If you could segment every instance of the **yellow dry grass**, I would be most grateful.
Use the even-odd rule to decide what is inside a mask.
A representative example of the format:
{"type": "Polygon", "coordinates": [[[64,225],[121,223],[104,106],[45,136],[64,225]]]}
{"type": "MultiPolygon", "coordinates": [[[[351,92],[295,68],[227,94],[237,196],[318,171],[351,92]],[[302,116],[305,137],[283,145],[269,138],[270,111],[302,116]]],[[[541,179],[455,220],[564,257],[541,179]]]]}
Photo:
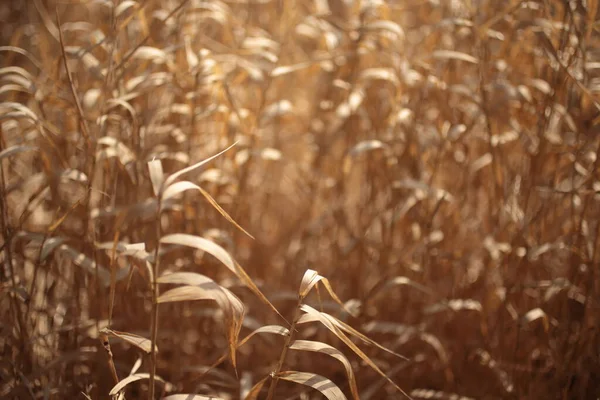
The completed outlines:
{"type": "Polygon", "coordinates": [[[0,397],[8,399],[330,399],[590,399],[600,397],[600,256],[600,29],[598,0],[516,0],[284,0],[7,0],[0,3],[0,318],[0,397]]]}

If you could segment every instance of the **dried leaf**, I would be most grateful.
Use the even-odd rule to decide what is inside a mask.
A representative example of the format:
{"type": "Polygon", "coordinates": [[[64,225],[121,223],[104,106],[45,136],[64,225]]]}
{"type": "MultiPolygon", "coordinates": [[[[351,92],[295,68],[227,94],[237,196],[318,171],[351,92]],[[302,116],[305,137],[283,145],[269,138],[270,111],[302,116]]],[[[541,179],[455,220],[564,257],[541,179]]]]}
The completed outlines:
{"type": "Polygon", "coordinates": [[[160,64],[166,63],[168,59],[167,53],[163,50],[154,47],[148,46],[140,46],[135,52],[132,56],[132,59],[136,59],[152,61],[155,63],[160,64]]]}
{"type": "Polygon", "coordinates": [[[44,261],[55,249],[63,244],[67,241],[67,239],[62,237],[54,237],[52,238],[48,238],[48,239],[44,241],[42,249],[40,253],[40,261],[44,261]]]}
{"type": "Polygon", "coordinates": [[[271,377],[267,376],[258,382],[257,382],[248,393],[245,398],[245,400],[255,400],[257,399],[259,394],[267,380],[271,377]]]}
{"type": "MultiPolygon", "coordinates": [[[[144,379],[149,379],[149,373],[139,373],[128,376],[119,382],[113,387],[109,393],[110,396],[114,396],[123,389],[129,384],[136,381],[144,379]]],[[[161,382],[164,382],[164,380],[158,376],[155,376],[155,379],[161,382]]]]}
{"type": "Polygon", "coordinates": [[[313,373],[292,371],[287,371],[279,373],[278,378],[311,387],[316,390],[317,390],[330,400],[346,400],[345,396],[339,387],[335,385],[332,381],[322,376],[313,373]]]}
{"type": "Polygon", "coordinates": [[[363,141],[355,145],[349,152],[350,156],[355,157],[365,152],[382,149],[388,148],[388,145],[378,140],[366,140],[368,141],[363,141]]]}
{"type": "MultiPolygon", "coordinates": [[[[305,304],[301,306],[301,310],[305,312],[308,315],[315,318],[333,333],[343,342],[369,366],[395,387],[399,391],[408,398],[411,398],[398,386],[359,348],[345,335],[339,327],[345,324],[326,313],[323,313],[305,304]]],[[[298,324],[303,323],[303,316],[298,322],[298,324]]],[[[359,333],[361,339],[366,336],[359,333]]],[[[369,342],[376,343],[371,340],[367,338],[369,342]]],[[[378,345],[379,348],[386,349],[382,346],[378,345]]],[[[389,352],[394,353],[389,350],[385,349],[389,352]]]]}
{"type": "Polygon", "coordinates": [[[227,327],[227,333],[231,360],[235,369],[236,364],[236,357],[235,352],[238,346],[238,338],[245,312],[244,304],[231,292],[204,275],[190,272],[177,272],[160,277],[156,282],[164,284],[182,284],[186,285],[169,290],[158,297],[157,301],[159,304],[168,302],[198,300],[215,300],[225,314],[227,327]]]}
{"type": "Polygon", "coordinates": [[[5,158],[12,156],[12,155],[27,151],[35,151],[39,149],[37,147],[29,146],[12,146],[0,152],[0,161],[5,158]]]}
{"type": "Polygon", "coordinates": [[[533,309],[529,311],[523,316],[522,320],[526,323],[531,323],[537,320],[541,320],[544,328],[547,332],[549,329],[549,320],[548,316],[545,311],[538,307],[533,309]]]}
{"type": "Polygon", "coordinates": [[[230,146],[217,154],[210,157],[193,165],[183,169],[169,176],[165,181],[165,186],[169,186],[178,179],[178,178],[187,173],[195,170],[223,154],[235,146],[239,142],[236,142],[230,146]]]}
{"type": "Polygon", "coordinates": [[[148,162],[148,167],[153,189],[155,196],[159,195],[164,180],[164,176],[161,159],[156,159],[148,162]]]}
{"type": "MultiPolygon", "coordinates": [[[[3,112],[5,111],[0,112],[0,119],[11,117],[19,118],[20,117],[26,117],[32,121],[32,122],[37,123],[38,121],[38,117],[31,109],[27,107],[22,104],[13,102],[0,102],[0,107],[9,109],[10,110],[14,110],[14,112],[3,112]]],[[[11,148],[4,150],[5,152],[11,148]]]]}
{"type": "Polygon", "coordinates": [[[178,195],[187,190],[194,189],[201,191],[201,188],[197,185],[188,181],[181,181],[173,184],[166,188],[162,194],[162,201],[167,200],[178,195]]]}
{"type": "MultiPolygon", "coordinates": [[[[151,353],[151,341],[145,338],[131,333],[115,331],[110,329],[105,328],[101,331],[107,334],[121,339],[139,348],[147,353],[151,353]]],[[[155,344],[155,351],[158,352],[158,349],[155,344]]]]}
{"type": "Polygon", "coordinates": [[[283,318],[283,317],[258,288],[246,272],[222,247],[211,241],[197,236],[186,234],[173,234],[165,236],[161,239],[161,243],[172,244],[176,244],[190,247],[205,251],[212,255],[220,261],[241,280],[241,282],[245,285],[258,297],[277,314],[283,318]]]}
{"type": "Polygon", "coordinates": [[[82,183],[84,183],[88,182],[88,178],[86,174],[78,170],[74,169],[68,169],[61,171],[60,176],[63,179],[67,179],[82,183]]]}
{"type": "Polygon", "coordinates": [[[115,17],[119,18],[123,13],[132,8],[137,6],[139,4],[135,1],[131,0],[125,0],[116,7],[114,13],[115,11],[115,17]]]}
{"type": "MultiPolygon", "coordinates": [[[[409,360],[407,358],[390,350],[369,338],[347,324],[330,315],[326,313],[322,313],[322,317],[330,321],[330,323],[345,332],[357,338],[366,344],[371,345],[380,349],[388,353],[405,360],[409,360]]],[[[315,314],[305,314],[299,319],[298,324],[322,320],[315,314]]]]}
{"type": "Polygon", "coordinates": [[[327,278],[325,278],[317,273],[318,272],[313,270],[309,269],[305,273],[302,280],[300,287],[299,294],[300,299],[303,300],[308,294],[315,284],[321,282],[335,302],[339,304],[343,309],[351,315],[354,315],[351,311],[346,308],[346,304],[340,300],[333,290],[330,283],[327,278]]]}
{"type": "Polygon", "coordinates": [[[142,357],[138,357],[138,358],[132,367],[132,368],[129,375],[133,375],[134,374],[138,371],[142,364],[142,357]]]}
{"type": "Polygon", "coordinates": [[[396,85],[399,83],[396,73],[393,69],[385,68],[369,68],[362,71],[358,79],[363,81],[376,80],[381,80],[390,82],[396,85]]]}
{"type": "Polygon", "coordinates": [[[238,347],[240,347],[245,344],[255,335],[259,333],[269,333],[278,335],[285,336],[289,335],[289,330],[286,328],[279,325],[266,325],[256,329],[239,342],[238,347]]]}
{"type": "Polygon", "coordinates": [[[210,204],[224,217],[237,228],[249,237],[253,239],[255,238],[244,229],[224,210],[209,193],[200,187],[198,187],[201,193],[210,204]]]}
{"type": "Polygon", "coordinates": [[[315,62],[304,62],[296,64],[285,66],[279,66],[273,69],[270,74],[271,77],[277,77],[289,74],[290,73],[311,67],[314,63],[315,62]]]}
{"type": "Polygon", "coordinates": [[[171,234],[161,238],[161,243],[168,244],[173,244],[191,247],[204,251],[212,255],[220,261],[231,271],[238,276],[238,270],[233,259],[226,250],[214,242],[201,237],[187,234],[171,234]]]}
{"type": "Polygon", "coordinates": [[[409,286],[429,295],[434,297],[434,292],[428,288],[406,277],[398,276],[393,278],[382,281],[378,284],[372,289],[368,298],[370,300],[375,296],[393,287],[398,286],[409,286]]]}
{"type": "Polygon", "coordinates": [[[404,32],[402,28],[396,23],[392,21],[388,20],[378,20],[373,22],[368,23],[362,27],[363,30],[368,31],[385,31],[390,32],[394,34],[399,38],[404,38],[404,32]]]}
{"type": "Polygon", "coordinates": [[[449,50],[437,50],[433,52],[433,58],[443,60],[449,60],[462,61],[473,64],[478,64],[478,59],[468,54],[461,52],[449,50]]]}
{"type": "Polygon", "coordinates": [[[359,400],[358,389],[357,390],[356,380],[350,362],[342,352],[330,345],[322,342],[302,340],[295,340],[289,348],[295,350],[316,352],[326,354],[336,359],[342,363],[346,371],[348,378],[352,395],[355,400],[359,400]]]}

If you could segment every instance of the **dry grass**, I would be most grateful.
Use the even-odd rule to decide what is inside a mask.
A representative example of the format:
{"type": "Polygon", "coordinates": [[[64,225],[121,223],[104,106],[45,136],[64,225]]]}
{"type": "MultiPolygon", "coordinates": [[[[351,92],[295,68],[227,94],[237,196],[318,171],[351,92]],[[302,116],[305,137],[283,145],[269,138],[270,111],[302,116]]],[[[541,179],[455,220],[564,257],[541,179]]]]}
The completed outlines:
{"type": "Polygon", "coordinates": [[[215,0],[110,1],[14,0],[0,3],[0,146],[1,182],[0,397],[8,399],[99,399],[114,398],[225,399],[328,399],[467,398],[591,399],[600,396],[600,274],[600,184],[598,150],[600,143],[600,30],[598,0],[469,1],[215,0]],[[237,142],[235,146],[204,164],[193,166],[237,142]]]}

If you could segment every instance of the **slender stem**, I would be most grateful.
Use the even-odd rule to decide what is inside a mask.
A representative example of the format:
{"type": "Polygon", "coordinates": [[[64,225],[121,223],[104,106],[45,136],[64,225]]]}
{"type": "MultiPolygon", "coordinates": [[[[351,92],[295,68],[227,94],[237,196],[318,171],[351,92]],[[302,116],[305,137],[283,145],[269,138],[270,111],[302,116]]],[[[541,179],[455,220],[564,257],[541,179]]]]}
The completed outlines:
{"type": "Polygon", "coordinates": [[[296,308],[293,320],[284,346],[281,353],[276,369],[271,376],[272,378],[268,393],[267,400],[273,400],[274,393],[279,379],[279,376],[289,348],[293,342],[294,333],[296,329],[297,322],[300,316],[300,309],[302,305],[303,298],[299,298],[296,308]]]}
{"type": "MultiPolygon", "coordinates": [[[[4,261],[8,267],[8,271],[13,290],[18,287],[13,262],[12,249],[13,231],[10,226],[8,206],[6,199],[6,189],[4,175],[4,168],[0,163],[0,230],[4,236],[4,250],[5,254],[4,261]]],[[[19,329],[21,344],[23,366],[25,371],[30,371],[31,355],[26,322],[23,318],[23,313],[16,295],[10,294],[11,307],[14,311],[19,329]]],[[[4,141],[3,133],[0,129],[0,152],[4,149],[3,143],[4,141]]]]}
{"type": "Polygon", "coordinates": [[[161,219],[161,193],[158,194],[158,209],[156,225],[156,240],[157,240],[154,257],[152,279],[152,305],[151,328],[151,364],[149,388],[149,400],[154,400],[156,366],[157,362],[156,347],[158,328],[158,304],[157,300],[159,295],[159,291],[157,279],[158,278],[160,257],[159,255],[160,245],[160,240],[162,236],[161,219]]]}
{"type": "Polygon", "coordinates": [[[100,335],[100,339],[105,350],[106,351],[109,368],[115,385],[119,382],[118,374],[117,374],[115,365],[114,364],[113,356],[110,345],[109,339],[107,334],[101,331],[100,335]]]}

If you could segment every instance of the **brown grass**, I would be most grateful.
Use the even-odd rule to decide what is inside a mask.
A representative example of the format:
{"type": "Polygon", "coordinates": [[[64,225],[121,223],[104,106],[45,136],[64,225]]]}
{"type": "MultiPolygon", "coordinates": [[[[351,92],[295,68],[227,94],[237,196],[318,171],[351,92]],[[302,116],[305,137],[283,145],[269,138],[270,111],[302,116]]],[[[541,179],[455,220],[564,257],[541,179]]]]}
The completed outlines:
{"type": "Polygon", "coordinates": [[[109,398],[230,399],[330,399],[465,398],[592,399],[600,396],[599,256],[600,248],[600,38],[598,0],[470,1],[278,0],[97,0],[17,0],[0,2],[0,247],[0,397],[8,399],[105,399],[109,398]],[[222,151],[235,142],[235,146],[197,168],[185,169],[222,151]]]}

